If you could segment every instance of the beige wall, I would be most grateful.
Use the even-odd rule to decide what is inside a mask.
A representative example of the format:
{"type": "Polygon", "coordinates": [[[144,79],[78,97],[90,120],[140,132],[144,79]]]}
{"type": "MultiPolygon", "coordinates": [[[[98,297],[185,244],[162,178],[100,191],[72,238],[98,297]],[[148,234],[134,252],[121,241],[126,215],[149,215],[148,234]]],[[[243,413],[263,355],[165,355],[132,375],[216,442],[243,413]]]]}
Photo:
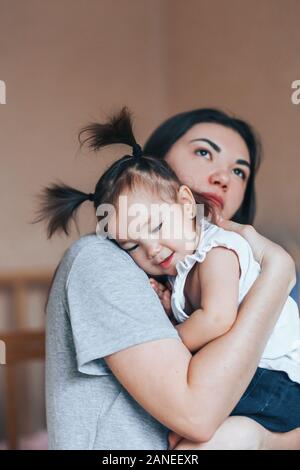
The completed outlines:
{"type": "MultiPolygon", "coordinates": [[[[67,239],[57,237],[50,242],[46,241],[43,228],[29,223],[33,216],[34,201],[32,196],[50,181],[59,179],[87,191],[92,191],[100,173],[109,160],[107,155],[119,155],[116,151],[97,157],[78,154],[77,139],[77,130],[92,119],[103,116],[103,112],[109,112],[124,104],[130,105],[136,116],[138,135],[142,137],[158,122],[166,107],[166,97],[164,81],[165,65],[161,55],[161,45],[164,41],[160,0],[0,0],[0,79],[5,80],[7,88],[7,105],[0,105],[1,159],[0,186],[1,190],[0,206],[1,218],[0,268],[39,267],[55,266],[63,250],[69,243],[67,239]]],[[[83,232],[94,227],[91,207],[84,218],[90,225],[80,224],[83,232]]]]}
{"type": "MultiPolygon", "coordinates": [[[[292,249],[296,257],[299,222],[296,205],[300,202],[298,176],[300,107],[291,104],[291,81],[300,78],[300,2],[296,0],[31,0],[0,0],[0,78],[7,84],[7,105],[0,105],[1,159],[0,187],[1,191],[0,205],[1,217],[0,269],[36,267],[53,267],[70,241],[64,238],[45,239],[43,227],[28,224],[33,217],[34,201],[32,196],[50,181],[59,179],[87,191],[92,191],[100,173],[117,151],[106,151],[98,157],[78,152],[76,137],[79,126],[127,103],[135,111],[137,134],[142,142],[158,122],[172,113],[200,106],[216,106],[232,111],[250,120],[262,134],[265,150],[265,158],[258,180],[259,209],[257,223],[261,230],[292,249]]],[[[86,207],[80,215],[80,230],[83,234],[93,228],[93,215],[91,207],[86,207]]]]}
{"type": "Polygon", "coordinates": [[[190,0],[186,2],[169,0],[170,11],[166,21],[166,34],[168,65],[167,69],[168,95],[168,114],[199,106],[216,106],[235,113],[250,121],[258,130],[262,138],[264,149],[264,159],[258,178],[258,212],[256,221],[257,227],[270,237],[285,245],[294,254],[300,267],[300,221],[299,216],[300,192],[299,183],[300,161],[300,105],[296,106],[291,103],[291,83],[300,77],[300,0],[190,0]]]}
{"type": "MultiPolygon", "coordinates": [[[[71,241],[61,236],[47,242],[43,226],[30,225],[35,205],[33,196],[50,181],[59,179],[87,191],[92,191],[100,173],[118,151],[106,151],[98,156],[79,153],[76,138],[78,129],[89,121],[127,104],[135,111],[137,135],[142,143],[158,123],[173,113],[201,106],[217,106],[234,112],[251,121],[262,135],[265,149],[265,158],[258,180],[259,211],[256,223],[263,232],[288,247],[299,262],[299,186],[300,106],[291,105],[291,82],[300,78],[300,1],[295,0],[0,0],[0,80],[5,80],[7,87],[7,105],[0,105],[0,192],[1,229],[0,234],[0,271],[24,268],[53,268],[71,241]]],[[[26,429],[37,429],[43,424],[43,401],[41,397],[30,401],[31,422],[26,429]]],[[[79,227],[82,234],[94,228],[93,209],[87,205],[81,212],[79,227]]],[[[36,395],[41,386],[31,386],[31,397],[36,395]]],[[[30,380],[40,380],[41,374],[30,373],[30,380]]],[[[42,319],[30,318],[30,325],[37,325],[42,319]]],[[[0,327],[7,323],[1,314],[0,327]]],[[[79,235],[73,229],[72,239],[79,235]]]]}

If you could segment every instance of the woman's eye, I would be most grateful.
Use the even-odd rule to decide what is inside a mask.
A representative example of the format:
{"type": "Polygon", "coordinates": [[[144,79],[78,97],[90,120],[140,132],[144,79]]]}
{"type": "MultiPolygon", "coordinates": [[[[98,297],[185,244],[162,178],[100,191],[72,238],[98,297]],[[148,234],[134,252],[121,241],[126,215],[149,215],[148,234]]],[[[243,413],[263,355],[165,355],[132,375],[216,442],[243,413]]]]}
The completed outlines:
{"type": "Polygon", "coordinates": [[[205,157],[203,158],[210,159],[211,157],[210,152],[204,149],[198,149],[194,151],[197,156],[205,157]]]}
{"type": "Polygon", "coordinates": [[[152,232],[152,233],[156,233],[157,232],[161,229],[163,222],[161,222],[152,232]]]}
{"type": "Polygon", "coordinates": [[[233,170],[234,174],[235,174],[241,178],[241,179],[245,180],[246,178],[246,173],[242,170],[240,168],[236,168],[233,170]]]}

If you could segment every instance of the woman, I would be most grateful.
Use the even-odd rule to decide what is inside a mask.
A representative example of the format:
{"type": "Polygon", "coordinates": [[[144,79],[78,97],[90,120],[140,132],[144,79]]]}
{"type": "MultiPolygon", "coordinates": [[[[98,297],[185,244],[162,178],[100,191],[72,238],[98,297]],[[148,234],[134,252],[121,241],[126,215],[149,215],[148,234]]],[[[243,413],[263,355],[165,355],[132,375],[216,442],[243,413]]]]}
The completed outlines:
{"type": "MultiPolygon", "coordinates": [[[[284,250],[260,236],[253,229],[225,222],[223,226],[237,231],[244,235],[251,245],[257,260],[262,264],[262,273],[240,308],[238,320],[227,334],[213,341],[192,357],[179,338],[150,287],[147,278],[124,252],[108,241],[93,235],[83,237],[72,245],[61,261],[52,286],[47,311],[47,414],[50,448],[115,449],[166,449],[168,428],[175,431],[188,441],[199,441],[214,445],[217,437],[221,443],[225,432],[234,435],[237,417],[227,418],[251,380],[262,352],[294,280],[294,264],[284,250]],[[280,286],[273,292],[274,280],[280,286]]],[[[213,183],[221,194],[212,192],[211,197],[227,216],[239,209],[247,185],[231,190],[227,167],[223,162],[205,190],[211,194],[209,185],[213,183]]],[[[295,431],[282,435],[275,435],[266,431],[259,425],[244,418],[244,436],[251,448],[298,448],[299,434],[295,431]]],[[[230,143],[235,134],[231,133],[226,142],[218,140],[218,135],[206,134],[201,142],[207,143],[219,154],[225,156],[229,168],[233,165],[229,155],[244,162],[237,165],[247,166],[246,146],[243,142],[230,143]]],[[[93,194],[78,192],[65,209],[72,215],[81,202],[93,199],[93,194]]],[[[50,235],[60,225],[59,214],[51,226],[50,235]]],[[[245,448],[245,444],[236,438],[236,447],[245,448]]],[[[206,150],[200,149],[201,157],[206,155],[206,150]]],[[[56,195],[62,199],[66,193],[56,195]]],[[[68,232],[68,224],[62,228],[68,232]]]]}
{"type": "MultiPolygon", "coordinates": [[[[152,134],[146,143],[144,149],[146,154],[154,155],[166,160],[180,178],[181,182],[190,186],[196,194],[207,196],[226,220],[230,219],[241,223],[252,224],[254,220],[256,207],[255,192],[255,176],[260,164],[261,156],[261,144],[255,132],[248,123],[215,109],[204,108],[178,114],[170,118],[160,125],[152,134]]],[[[151,280],[152,284],[162,301],[166,293],[163,285],[151,280]]],[[[219,432],[219,437],[223,445],[227,444],[219,432]]],[[[171,443],[175,445],[177,441],[174,435],[171,443]]]]}

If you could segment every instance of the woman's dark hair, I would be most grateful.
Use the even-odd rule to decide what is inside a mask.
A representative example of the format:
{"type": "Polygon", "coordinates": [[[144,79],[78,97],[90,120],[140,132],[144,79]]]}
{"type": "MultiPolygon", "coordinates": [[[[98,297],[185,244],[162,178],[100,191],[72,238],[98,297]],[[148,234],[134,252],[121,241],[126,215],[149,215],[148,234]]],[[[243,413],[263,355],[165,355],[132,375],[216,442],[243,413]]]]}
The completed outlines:
{"type": "MultiPolygon", "coordinates": [[[[131,116],[127,108],[123,108],[119,113],[113,116],[105,123],[92,123],[82,129],[79,134],[79,141],[81,146],[86,145],[91,149],[95,151],[112,144],[124,144],[132,147],[133,155],[125,155],[110,166],[100,178],[93,193],[88,194],[61,183],[55,183],[44,189],[40,197],[41,203],[35,222],[47,220],[47,233],[49,238],[57,231],[63,232],[68,236],[71,220],[75,218],[77,210],[82,203],[88,200],[93,201],[96,210],[100,204],[112,204],[116,206],[117,201],[121,193],[125,190],[133,190],[140,185],[165,196],[167,200],[176,201],[177,193],[181,183],[174,172],[164,160],[150,155],[143,151],[136,141],[133,132],[131,116]]],[[[211,205],[203,198],[201,202],[205,205],[207,213],[211,213],[211,205]]]]}
{"type": "Polygon", "coordinates": [[[160,159],[164,159],[166,155],[174,144],[191,128],[195,125],[201,123],[215,123],[231,129],[237,132],[242,138],[246,144],[249,152],[250,160],[250,173],[244,198],[241,206],[231,220],[244,224],[252,224],[255,216],[256,208],[255,183],[255,175],[259,167],[261,158],[261,143],[253,128],[247,122],[229,115],[224,112],[217,109],[203,108],[181,113],[169,118],[156,129],[149,138],[144,147],[144,153],[153,155],[160,159]]]}

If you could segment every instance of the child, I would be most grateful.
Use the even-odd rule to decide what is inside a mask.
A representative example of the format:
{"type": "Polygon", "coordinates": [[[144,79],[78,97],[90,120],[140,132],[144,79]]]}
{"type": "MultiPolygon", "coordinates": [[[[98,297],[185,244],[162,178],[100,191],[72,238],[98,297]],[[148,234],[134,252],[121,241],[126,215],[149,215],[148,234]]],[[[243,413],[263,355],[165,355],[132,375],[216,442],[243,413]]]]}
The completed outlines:
{"type": "MultiPolygon", "coordinates": [[[[141,148],[134,139],[130,117],[125,108],[106,124],[92,124],[84,129],[81,135],[88,135],[81,142],[86,143],[95,150],[114,143],[130,145],[134,155],[126,155],[114,163],[102,176],[96,186],[95,192],[88,195],[77,191],[81,198],[77,205],[86,200],[93,200],[99,221],[98,230],[101,236],[108,236],[132,257],[147,274],[152,276],[167,275],[172,285],[171,307],[175,319],[180,323],[176,327],[185,345],[193,352],[229,330],[235,321],[240,304],[259,274],[261,268],[254,259],[249,245],[243,238],[232,232],[226,231],[205,220],[196,223],[197,207],[192,193],[189,188],[181,183],[166,162],[143,154],[141,148]]],[[[283,307],[282,312],[265,350],[257,372],[233,413],[251,417],[272,431],[284,432],[300,426],[300,325],[297,306],[290,296],[283,307]]],[[[59,225],[55,216],[59,207],[60,225],[67,234],[70,217],[67,205],[63,211],[61,202],[64,194],[76,191],[65,186],[54,185],[46,190],[40,220],[49,216],[48,235],[52,235],[59,225]],[[65,215],[65,224],[61,224],[61,220],[65,215]]],[[[212,206],[203,198],[206,214],[213,216],[212,206]]],[[[165,298],[163,304],[171,314],[165,298]]]]}

